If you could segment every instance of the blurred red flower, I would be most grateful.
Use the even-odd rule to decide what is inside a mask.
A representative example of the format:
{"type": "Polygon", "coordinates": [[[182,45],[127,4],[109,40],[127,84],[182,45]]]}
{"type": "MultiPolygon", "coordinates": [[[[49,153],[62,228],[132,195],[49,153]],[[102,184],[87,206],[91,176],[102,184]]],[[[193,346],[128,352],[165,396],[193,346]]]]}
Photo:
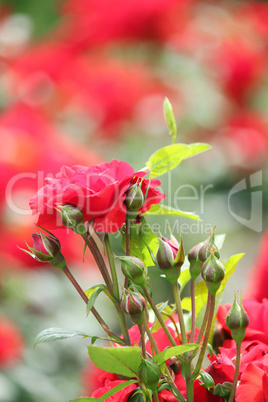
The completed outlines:
{"type": "Polygon", "coordinates": [[[268,231],[266,231],[263,236],[260,249],[258,250],[257,257],[256,261],[254,265],[251,269],[249,275],[247,290],[247,297],[252,298],[259,302],[263,302],[261,301],[268,296],[268,251],[267,253],[268,247],[268,231]]]}
{"type": "MultiPolygon", "coordinates": [[[[17,266],[24,262],[27,267],[35,264],[34,260],[18,249],[17,245],[24,247],[24,240],[29,241],[34,219],[29,217],[30,211],[28,204],[29,199],[44,182],[45,175],[55,173],[65,161],[72,163],[96,163],[100,161],[99,156],[93,152],[65,139],[46,119],[43,115],[25,104],[18,103],[8,109],[0,115],[0,157],[1,175],[0,188],[1,192],[0,205],[0,216],[1,266],[4,270],[8,265],[17,266]]],[[[81,241],[71,234],[67,236],[65,231],[60,231],[59,235],[66,257],[75,260],[81,257],[83,245],[81,241]],[[78,246],[68,247],[75,242],[78,246]]]]}
{"type": "Polygon", "coordinates": [[[170,34],[168,22],[174,14],[177,16],[177,26],[180,21],[180,16],[192,1],[188,0],[151,0],[147,0],[145,4],[143,0],[130,0],[126,2],[123,0],[105,0],[101,2],[94,0],[81,0],[79,3],[74,0],[69,0],[64,4],[63,13],[70,18],[66,23],[66,33],[65,40],[76,48],[83,49],[116,41],[143,40],[161,40],[165,39],[167,34],[170,34]]]}
{"type": "Polygon", "coordinates": [[[243,111],[237,112],[225,122],[223,127],[216,134],[215,139],[218,145],[225,153],[229,163],[249,169],[257,165],[262,166],[265,161],[266,161],[268,149],[268,127],[267,123],[262,115],[252,111],[244,110],[243,111]]]}
{"type": "Polygon", "coordinates": [[[24,341],[22,336],[19,330],[14,323],[4,317],[0,317],[0,367],[7,367],[15,363],[21,358],[24,347],[24,341]]]}

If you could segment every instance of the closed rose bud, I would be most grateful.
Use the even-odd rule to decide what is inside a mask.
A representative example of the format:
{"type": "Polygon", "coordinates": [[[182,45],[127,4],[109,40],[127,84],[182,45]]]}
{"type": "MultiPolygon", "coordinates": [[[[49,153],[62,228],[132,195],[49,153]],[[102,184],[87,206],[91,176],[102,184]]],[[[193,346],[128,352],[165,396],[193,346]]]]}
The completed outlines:
{"type": "Polygon", "coordinates": [[[129,188],[126,192],[126,197],[124,203],[126,205],[128,212],[137,212],[143,205],[145,201],[145,198],[141,188],[141,181],[139,184],[138,182],[133,185],[129,187],[129,188]]]}
{"type": "Polygon", "coordinates": [[[120,257],[115,257],[122,262],[122,270],[123,274],[135,284],[142,287],[146,286],[147,280],[146,281],[145,268],[143,262],[138,258],[130,256],[124,256],[120,257]]]}
{"type": "Polygon", "coordinates": [[[126,314],[130,315],[131,320],[136,324],[140,325],[144,321],[145,315],[144,317],[144,313],[146,306],[146,302],[144,298],[138,293],[130,291],[126,291],[123,295],[121,304],[122,308],[126,314]]]}
{"type": "Polygon", "coordinates": [[[156,363],[155,362],[143,359],[139,367],[138,372],[138,376],[142,383],[144,383],[146,387],[152,390],[152,391],[156,391],[161,375],[161,371],[160,366],[156,363]]]}
{"type": "Polygon", "coordinates": [[[192,279],[195,280],[201,272],[203,261],[200,260],[198,256],[199,254],[200,249],[204,243],[200,243],[196,245],[189,251],[188,256],[188,260],[190,264],[190,274],[192,279]]]}
{"type": "Polygon", "coordinates": [[[171,240],[164,237],[158,239],[159,241],[159,246],[155,257],[157,266],[164,272],[168,280],[172,282],[176,281],[179,277],[181,269],[185,259],[184,248],[183,250],[182,238],[179,244],[177,240],[171,234],[171,240]]]}
{"type": "Polygon", "coordinates": [[[83,235],[85,234],[85,225],[83,219],[83,214],[81,210],[77,207],[72,205],[65,205],[61,206],[57,209],[61,216],[62,222],[65,226],[70,228],[76,233],[83,235]]]}
{"type": "Polygon", "coordinates": [[[210,254],[214,254],[218,259],[220,256],[218,249],[215,243],[215,234],[216,226],[212,231],[211,229],[211,233],[209,236],[204,242],[200,243],[199,244],[200,248],[199,246],[198,256],[199,260],[205,262],[210,255],[210,254]]]}
{"type": "Polygon", "coordinates": [[[235,294],[234,302],[233,303],[226,317],[226,323],[227,327],[231,330],[232,337],[235,341],[237,343],[241,343],[245,336],[245,331],[249,324],[249,318],[246,312],[243,307],[242,303],[240,298],[240,307],[238,304],[236,299],[237,295],[235,294]]]}
{"type": "Polygon", "coordinates": [[[211,254],[206,261],[202,264],[201,274],[203,278],[210,293],[215,296],[216,293],[221,284],[221,281],[224,279],[225,275],[225,270],[224,266],[214,254],[211,254]]]}
{"type": "Polygon", "coordinates": [[[36,260],[40,262],[46,262],[52,265],[53,267],[61,269],[65,267],[65,260],[63,256],[60,251],[61,247],[59,240],[50,232],[46,231],[50,235],[46,235],[41,232],[32,234],[33,242],[33,248],[27,245],[30,251],[22,249],[25,252],[30,255],[36,260]]]}

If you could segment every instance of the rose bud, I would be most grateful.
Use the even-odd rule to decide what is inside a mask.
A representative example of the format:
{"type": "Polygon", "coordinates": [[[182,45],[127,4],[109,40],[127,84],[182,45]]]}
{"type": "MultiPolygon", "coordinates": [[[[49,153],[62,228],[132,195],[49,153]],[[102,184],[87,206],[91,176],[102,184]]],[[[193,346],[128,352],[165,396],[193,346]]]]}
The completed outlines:
{"type": "Polygon", "coordinates": [[[216,293],[221,284],[221,281],[224,279],[225,275],[225,270],[224,266],[214,254],[211,254],[206,261],[202,264],[201,274],[203,278],[210,293],[211,293],[214,297],[216,293]]]}
{"type": "Polygon", "coordinates": [[[59,241],[51,232],[45,231],[51,235],[46,235],[41,232],[39,233],[41,234],[33,233],[32,236],[34,244],[33,247],[27,246],[31,252],[27,250],[21,249],[28,254],[36,260],[40,262],[46,262],[56,268],[62,269],[66,266],[65,260],[63,256],[60,251],[61,246],[59,241]]]}
{"type": "Polygon", "coordinates": [[[159,241],[159,246],[156,255],[156,263],[159,268],[164,271],[167,278],[170,282],[176,282],[180,275],[181,267],[183,265],[185,258],[184,250],[182,242],[182,237],[179,244],[175,237],[171,235],[171,240],[164,237],[158,239],[159,241]]]}
{"type": "Polygon", "coordinates": [[[218,258],[220,257],[218,250],[214,242],[214,237],[215,229],[211,233],[207,240],[203,242],[201,242],[196,245],[189,251],[188,255],[188,259],[190,263],[190,270],[191,278],[195,280],[197,277],[201,272],[202,265],[212,253],[218,258]]]}
{"type": "Polygon", "coordinates": [[[205,262],[205,260],[213,253],[217,258],[221,258],[220,257],[219,251],[215,243],[215,233],[216,227],[214,227],[213,231],[211,228],[211,233],[207,239],[202,243],[199,251],[199,255],[198,256],[200,260],[205,262]]]}
{"type": "Polygon", "coordinates": [[[159,383],[159,380],[161,376],[161,371],[160,366],[156,363],[155,362],[143,359],[139,367],[138,372],[138,376],[142,383],[144,383],[146,387],[152,390],[152,391],[156,391],[157,387],[159,383]]]}
{"type": "Polygon", "coordinates": [[[126,205],[128,212],[132,213],[133,212],[137,213],[137,212],[143,205],[145,201],[145,198],[141,188],[141,182],[142,184],[141,180],[139,184],[138,182],[131,186],[129,188],[126,192],[126,197],[124,203],[126,205]]]}
{"type": "Polygon", "coordinates": [[[146,306],[146,302],[145,300],[139,293],[128,290],[128,291],[124,292],[122,299],[121,305],[123,310],[126,314],[130,315],[131,320],[136,324],[141,325],[145,318],[144,313],[146,306]]]}
{"type": "Polygon", "coordinates": [[[82,235],[85,234],[85,225],[83,219],[83,214],[81,210],[77,207],[72,205],[66,205],[61,205],[57,210],[60,214],[61,215],[62,223],[67,227],[71,228],[74,232],[82,235]]]}
{"type": "Polygon", "coordinates": [[[236,293],[235,296],[234,301],[226,317],[226,323],[227,327],[231,330],[231,334],[236,343],[241,343],[245,336],[245,331],[249,324],[249,318],[246,312],[243,307],[242,303],[240,298],[240,307],[236,301],[237,295],[236,293]]]}
{"type": "Polygon", "coordinates": [[[190,268],[189,268],[191,277],[194,281],[196,279],[201,272],[203,261],[200,260],[198,256],[199,254],[200,248],[203,246],[204,242],[196,245],[189,251],[188,256],[188,260],[190,264],[190,268]]]}
{"type": "Polygon", "coordinates": [[[115,257],[122,262],[122,271],[125,276],[131,280],[134,284],[139,286],[143,288],[146,286],[147,282],[145,271],[145,268],[143,262],[138,258],[131,256],[124,256],[120,257],[115,257]]]}

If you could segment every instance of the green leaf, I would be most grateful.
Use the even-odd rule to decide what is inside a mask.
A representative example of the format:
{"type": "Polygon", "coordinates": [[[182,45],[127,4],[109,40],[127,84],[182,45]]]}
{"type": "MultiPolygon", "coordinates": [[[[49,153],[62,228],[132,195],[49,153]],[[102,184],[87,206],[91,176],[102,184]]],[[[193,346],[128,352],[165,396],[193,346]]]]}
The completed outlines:
{"type": "Polygon", "coordinates": [[[193,144],[189,144],[188,146],[190,149],[187,155],[182,159],[187,159],[191,157],[206,151],[212,148],[212,146],[208,144],[204,143],[191,143],[193,144]]]}
{"type": "Polygon", "coordinates": [[[222,249],[225,239],[226,235],[224,234],[220,234],[222,235],[216,235],[215,238],[215,244],[219,250],[222,249]]]}
{"type": "Polygon", "coordinates": [[[70,402],[96,402],[100,399],[95,398],[85,397],[81,397],[71,400],[68,401],[70,402]]]}
{"type": "Polygon", "coordinates": [[[211,148],[211,146],[207,144],[201,143],[194,143],[189,145],[183,144],[173,144],[162,148],[156,151],[149,159],[146,163],[146,166],[151,170],[150,176],[151,178],[159,176],[173,169],[179,165],[182,160],[187,159],[191,157],[207,150],[211,148]]]}
{"type": "Polygon", "coordinates": [[[68,330],[60,328],[50,328],[42,331],[37,335],[34,341],[34,347],[36,347],[39,343],[43,343],[53,341],[65,339],[70,338],[76,336],[90,337],[89,335],[79,331],[75,330],[68,330]]]}
{"type": "MultiPolygon", "coordinates": [[[[140,224],[130,224],[130,230],[129,234],[130,244],[130,255],[138,258],[143,262],[145,267],[155,265],[152,259],[149,251],[147,245],[155,256],[159,243],[157,236],[152,232],[150,227],[146,222],[143,217],[140,224]]],[[[125,233],[123,234],[122,245],[125,251],[125,233]]]]}
{"type": "Polygon", "coordinates": [[[208,390],[215,387],[215,383],[211,375],[206,372],[202,370],[201,370],[199,374],[200,374],[202,381],[202,382],[207,390],[208,390]]]}
{"type": "Polygon", "coordinates": [[[128,380],[130,381],[126,381],[120,384],[119,384],[111,389],[103,395],[97,399],[97,402],[105,402],[107,398],[108,398],[121,390],[132,384],[138,383],[137,382],[137,380],[128,380]]]}
{"type": "Polygon", "coordinates": [[[232,255],[226,263],[225,266],[225,276],[217,293],[218,294],[222,293],[229,279],[233,273],[234,273],[238,263],[240,260],[244,255],[244,253],[239,253],[241,254],[232,255]]]}
{"type": "MultiPolygon", "coordinates": [[[[198,316],[205,305],[206,305],[208,292],[205,281],[200,281],[195,287],[195,296],[196,312],[196,316],[198,316]]],[[[234,272],[236,268],[237,264],[244,254],[240,253],[230,257],[225,266],[225,277],[220,286],[218,290],[217,295],[222,293],[230,277],[234,272]]],[[[187,297],[182,300],[182,307],[184,310],[191,311],[191,298],[187,297]]]]}
{"type": "Polygon", "coordinates": [[[225,383],[218,383],[215,388],[214,391],[214,395],[218,395],[220,397],[225,399],[225,400],[229,398],[232,388],[232,383],[228,382],[223,382],[225,383]]]}
{"type": "Polygon", "coordinates": [[[190,268],[189,267],[185,269],[181,272],[179,279],[180,288],[180,292],[182,292],[182,291],[191,278],[190,272],[190,268]]]}
{"type": "Polygon", "coordinates": [[[159,176],[173,169],[180,164],[180,163],[190,150],[188,146],[184,144],[174,144],[162,148],[155,152],[149,159],[146,163],[146,166],[150,169],[151,173],[150,172],[150,177],[154,177],[159,176]]]}
{"type": "Polygon", "coordinates": [[[168,98],[166,97],[164,101],[163,107],[164,115],[166,121],[169,128],[169,134],[171,135],[173,143],[174,144],[176,143],[177,131],[176,121],[174,115],[173,109],[171,104],[168,98]]]}
{"type": "Polygon", "coordinates": [[[86,310],[87,316],[90,312],[92,307],[93,307],[96,300],[98,296],[101,292],[104,292],[109,298],[107,288],[106,286],[102,284],[97,284],[99,285],[95,285],[87,290],[85,292],[89,300],[88,301],[86,310]]]}
{"type": "Polygon", "coordinates": [[[153,358],[154,362],[160,364],[164,362],[174,356],[178,356],[186,352],[194,350],[200,347],[200,345],[198,344],[189,344],[185,345],[181,345],[168,348],[167,348],[155,356],[153,358]]]}
{"type": "Polygon", "coordinates": [[[126,347],[110,348],[94,346],[88,346],[88,352],[91,359],[96,366],[105,371],[128,377],[132,377],[137,375],[138,369],[141,362],[141,349],[138,347],[126,347]]]}
{"type": "Polygon", "coordinates": [[[200,218],[196,215],[192,213],[184,211],[177,210],[171,207],[167,207],[162,205],[157,204],[159,205],[152,205],[150,209],[144,213],[145,217],[147,215],[167,215],[180,216],[196,220],[200,220],[200,218]]]}

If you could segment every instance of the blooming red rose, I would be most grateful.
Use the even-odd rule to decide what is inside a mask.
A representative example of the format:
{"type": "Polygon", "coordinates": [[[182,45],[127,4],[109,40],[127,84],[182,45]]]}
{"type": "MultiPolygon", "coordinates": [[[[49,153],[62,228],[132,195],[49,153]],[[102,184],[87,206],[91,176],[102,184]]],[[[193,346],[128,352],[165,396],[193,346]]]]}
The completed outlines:
{"type": "MultiPolygon", "coordinates": [[[[137,384],[131,384],[120,391],[116,393],[110,397],[105,400],[108,402],[118,402],[118,401],[122,402],[126,402],[131,392],[139,385],[137,384]]],[[[104,394],[113,388],[122,383],[126,381],[120,380],[116,380],[112,381],[110,380],[106,380],[105,383],[104,387],[100,388],[93,392],[94,393],[90,396],[93,398],[99,398],[104,394]]]]}
{"type": "MultiPolygon", "coordinates": [[[[148,172],[140,172],[134,173],[134,169],[127,163],[123,161],[112,160],[110,163],[104,163],[94,166],[89,167],[81,166],[75,166],[71,167],[63,166],[55,178],[46,178],[47,182],[30,201],[30,206],[34,214],[39,213],[38,225],[43,227],[52,229],[61,225],[61,221],[55,209],[58,204],[69,204],[79,207],[83,213],[85,221],[89,221],[94,220],[94,227],[96,231],[113,233],[120,229],[123,225],[126,219],[126,207],[124,204],[125,194],[131,183],[139,181],[148,172]]],[[[162,198],[166,198],[164,194],[154,188],[160,184],[160,181],[155,179],[149,181],[143,179],[141,189],[147,195],[145,203],[138,211],[140,213],[147,211],[152,204],[158,204],[162,198]]]]}
{"type": "Polygon", "coordinates": [[[264,402],[268,400],[268,367],[264,366],[261,368],[253,364],[254,363],[249,363],[246,369],[242,374],[240,383],[236,391],[235,398],[236,402],[264,402]]]}

